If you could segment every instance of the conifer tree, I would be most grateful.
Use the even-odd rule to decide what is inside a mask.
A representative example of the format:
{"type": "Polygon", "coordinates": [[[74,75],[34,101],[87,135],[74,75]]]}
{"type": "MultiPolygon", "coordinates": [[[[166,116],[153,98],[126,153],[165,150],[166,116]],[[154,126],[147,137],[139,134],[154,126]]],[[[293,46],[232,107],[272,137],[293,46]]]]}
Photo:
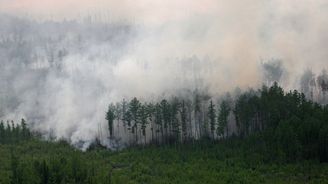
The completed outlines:
{"type": "Polygon", "coordinates": [[[227,128],[228,124],[228,117],[230,112],[230,108],[227,102],[226,101],[222,101],[220,105],[220,107],[218,117],[217,119],[218,123],[217,131],[218,135],[222,136],[224,135],[224,131],[227,130],[226,135],[227,137],[229,133],[227,128]]]}
{"type": "Polygon", "coordinates": [[[208,115],[209,119],[210,127],[212,138],[213,140],[215,137],[215,129],[216,117],[215,106],[212,101],[211,99],[208,109],[208,115]]]}
{"type": "Polygon", "coordinates": [[[134,124],[132,126],[132,133],[135,133],[136,140],[135,138],[136,143],[138,143],[138,132],[139,116],[139,110],[141,105],[139,101],[135,96],[131,101],[129,105],[129,111],[131,114],[131,120],[132,120],[134,124]]]}
{"type": "Polygon", "coordinates": [[[154,136],[155,126],[154,118],[155,108],[153,104],[152,103],[148,103],[147,105],[146,103],[146,109],[148,116],[149,122],[150,122],[151,138],[151,142],[155,141],[154,140],[154,136]]]}
{"type": "Polygon", "coordinates": [[[163,122],[162,111],[161,106],[158,102],[155,106],[154,113],[154,120],[157,128],[156,129],[156,139],[159,140],[159,133],[161,133],[161,141],[164,141],[164,139],[163,127],[162,120],[163,122]]]}
{"type": "Polygon", "coordinates": [[[127,107],[127,101],[126,103],[125,99],[123,99],[122,104],[122,121],[124,129],[124,133],[126,133],[127,118],[126,116],[128,108],[127,107]]]}
{"type": "Polygon", "coordinates": [[[181,122],[182,139],[184,141],[186,141],[188,136],[187,127],[187,110],[184,99],[181,104],[180,116],[181,122]]]}
{"type": "Polygon", "coordinates": [[[196,132],[195,138],[200,138],[201,136],[201,119],[200,115],[201,111],[201,101],[200,96],[196,90],[195,94],[196,93],[194,97],[194,120],[195,134],[196,132]]]}
{"type": "Polygon", "coordinates": [[[165,130],[165,134],[166,142],[167,144],[167,139],[169,135],[168,136],[169,131],[168,133],[168,127],[169,129],[171,119],[170,108],[169,104],[166,99],[163,99],[160,104],[162,114],[163,122],[163,126],[165,130]]]}
{"type": "Polygon", "coordinates": [[[141,105],[139,111],[140,122],[141,126],[142,134],[144,137],[144,143],[146,143],[146,128],[148,123],[147,118],[148,120],[148,116],[147,107],[145,105],[141,105]]]}
{"type": "Polygon", "coordinates": [[[5,130],[6,132],[5,127],[3,120],[1,120],[0,125],[0,143],[5,143],[6,134],[5,130]]]}
{"type": "Polygon", "coordinates": [[[106,113],[106,120],[108,121],[108,125],[109,133],[110,137],[113,137],[114,120],[115,118],[114,107],[115,106],[111,105],[108,107],[108,111],[106,113]]]}
{"type": "Polygon", "coordinates": [[[180,106],[180,104],[177,98],[173,98],[170,110],[172,125],[171,130],[174,136],[175,141],[179,141],[180,133],[181,133],[180,130],[180,123],[178,117],[179,110],[180,106]]]}
{"type": "Polygon", "coordinates": [[[29,133],[30,134],[28,129],[27,128],[27,127],[25,119],[21,119],[21,128],[22,136],[24,139],[29,137],[29,133]]]}

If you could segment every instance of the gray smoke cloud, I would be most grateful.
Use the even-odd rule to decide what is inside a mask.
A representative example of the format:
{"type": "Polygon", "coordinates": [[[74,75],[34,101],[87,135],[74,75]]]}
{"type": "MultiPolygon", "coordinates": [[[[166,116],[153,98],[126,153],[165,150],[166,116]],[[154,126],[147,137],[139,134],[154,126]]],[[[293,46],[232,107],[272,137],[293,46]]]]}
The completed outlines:
{"type": "Polygon", "coordinates": [[[323,0],[313,1],[301,0],[293,3],[281,0],[271,1],[254,0],[250,1],[239,1],[207,0],[202,3],[191,1],[158,1],[140,0],[133,3],[129,1],[108,1],[98,0],[92,3],[86,0],[67,3],[63,1],[16,0],[12,1],[1,0],[0,5],[0,58],[1,65],[0,80],[1,119],[15,119],[26,118],[33,129],[58,138],[66,138],[74,144],[84,142],[85,148],[98,134],[108,146],[105,119],[105,112],[109,103],[136,96],[142,99],[151,101],[163,97],[177,94],[184,90],[205,89],[210,95],[218,96],[237,87],[244,89],[251,87],[258,87],[264,82],[279,81],[286,89],[303,89],[311,92],[303,84],[312,85],[308,76],[301,77],[307,69],[319,75],[322,69],[327,67],[328,49],[328,4],[323,0]],[[74,14],[70,9],[74,6],[79,14],[74,14]],[[91,3],[93,8],[88,8],[91,3]]]}

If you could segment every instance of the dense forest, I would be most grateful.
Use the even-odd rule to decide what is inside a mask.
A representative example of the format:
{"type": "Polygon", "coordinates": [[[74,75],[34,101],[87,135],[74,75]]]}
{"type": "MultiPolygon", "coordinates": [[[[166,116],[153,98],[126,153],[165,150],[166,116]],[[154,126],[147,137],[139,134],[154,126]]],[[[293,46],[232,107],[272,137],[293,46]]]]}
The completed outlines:
{"type": "Polygon", "coordinates": [[[319,104],[306,99],[305,95],[295,90],[286,92],[275,83],[270,87],[265,86],[258,90],[250,90],[241,94],[234,100],[227,98],[221,101],[218,105],[208,98],[208,106],[198,105],[193,106],[186,100],[177,97],[169,100],[164,99],[157,103],[142,103],[135,97],[130,102],[122,101],[122,112],[118,111],[116,106],[110,105],[105,117],[108,122],[108,132],[110,141],[114,141],[118,134],[129,137],[129,148],[114,152],[106,149],[96,139],[85,153],[71,147],[65,140],[54,141],[43,141],[40,133],[29,130],[28,125],[23,118],[20,123],[0,121],[0,151],[1,155],[0,178],[0,183],[123,183],[182,183],[197,183],[206,181],[212,183],[318,183],[327,181],[328,141],[328,106],[319,104]],[[234,119],[235,127],[227,125],[234,119]],[[121,125],[124,131],[118,132],[121,125]],[[206,113],[198,109],[206,109],[206,113]]]}
{"type": "Polygon", "coordinates": [[[129,102],[124,101],[120,104],[111,104],[106,114],[106,118],[108,125],[109,138],[115,141],[115,136],[121,136],[128,137],[131,144],[171,144],[191,142],[198,139],[208,139],[214,141],[231,137],[245,138],[251,136],[258,136],[256,143],[262,145],[270,153],[276,152],[284,155],[289,159],[318,159],[321,161],[328,161],[328,106],[319,104],[306,99],[305,95],[297,90],[286,92],[275,82],[271,87],[264,86],[259,90],[250,90],[241,94],[234,100],[229,95],[217,105],[211,100],[209,96],[203,96],[196,94],[193,101],[186,99],[174,97],[169,100],[164,99],[157,103],[142,103],[135,97],[129,102]]]}

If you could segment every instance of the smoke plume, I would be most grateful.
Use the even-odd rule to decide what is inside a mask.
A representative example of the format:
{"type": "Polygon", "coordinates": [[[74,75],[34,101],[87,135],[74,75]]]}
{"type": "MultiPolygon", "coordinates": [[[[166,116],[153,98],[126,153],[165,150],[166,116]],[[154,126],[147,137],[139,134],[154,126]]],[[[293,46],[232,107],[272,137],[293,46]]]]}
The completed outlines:
{"type": "Polygon", "coordinates": [[[0,115],[1,119],[15,119],[26,118],[32,128],[44,133],[47,137],[64,138],[75,144],[84,143],[82,147],[86,147],[96,136],[102,137],[103,143],[110,146],[105,140],[107,136],[105,118],[105,112],[109,103],[131,98],[135,96],[148,101],[154,101],[161,97],[175,95],[183,91],[199,89],[207,91],[211,96],[219,96],[238,87],[244,89],[278,81],[287,89],[301,89],[311,98],[327,91],[327,75],[320,70],[327,68],[328,48],[328,4],[325,0],[309,1],[305,0],[293,1],[276,0],[268,1],[255,0],[247,1],[233,0],[229,1],[217,0],[194,1],[180,0],[176,1],[142,0],[132,1],[128,0],[112,1],[99,0],[93,1],[79,0],[0,0],[0,115]]]}

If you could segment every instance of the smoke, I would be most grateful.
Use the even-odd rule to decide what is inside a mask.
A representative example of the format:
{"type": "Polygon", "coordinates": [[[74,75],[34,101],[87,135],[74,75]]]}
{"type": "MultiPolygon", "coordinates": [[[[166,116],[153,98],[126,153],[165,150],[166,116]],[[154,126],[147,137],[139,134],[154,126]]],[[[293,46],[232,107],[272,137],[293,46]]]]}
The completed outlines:
{"type": "Polygon", "coordinates": [[[319,74],[323,68],[327,67],[328,47],[328,5],[324,0],[312,1],[302,0],[295,2],[279,0],[265,1],[258,0],[240,1],[207,0],[202,2],[182,0],[178,1],[169,0],[164,2],[159,0],[83,1],[0,0],[0,47],[0,85],[1,119],[15,119],[26,118],[33,129],[58,138],[66,138],[74,144],[81,144],[84,148],[92,141],[96,135],[102,138],[103,144],[110,145],[106,140],[105,112],[109,103],[136,96],[146,100],[154,100],[179,93],[184,90],[204,89],[212,96],[218,96],[239,87],[243,89],[260,86],[264,82],[280,81],[286,89],[301,89],[300,83],[309,83],[308,79],[300,77],[308,69],[319,74]]]}
{"type": "Polygon", "coordinates": [[[280,82],[284,73],[285,73],[284,69],[282,66],[282,62],[279,60],[270,60],[267,62],[262,64],[263,69],[264,79],[267,80],[266,83],[267,86],[271,86],[273,83],[274,82],[280,82]]]}
{"type": "Polygon", "coordinates": [[[301,77],[300,81],[301,83],[301,92],[305,94],[308,98],[313,99],[314,95],[315,85],[316,87],[315,74],[309,69],[305,71],[301,77]]]}

